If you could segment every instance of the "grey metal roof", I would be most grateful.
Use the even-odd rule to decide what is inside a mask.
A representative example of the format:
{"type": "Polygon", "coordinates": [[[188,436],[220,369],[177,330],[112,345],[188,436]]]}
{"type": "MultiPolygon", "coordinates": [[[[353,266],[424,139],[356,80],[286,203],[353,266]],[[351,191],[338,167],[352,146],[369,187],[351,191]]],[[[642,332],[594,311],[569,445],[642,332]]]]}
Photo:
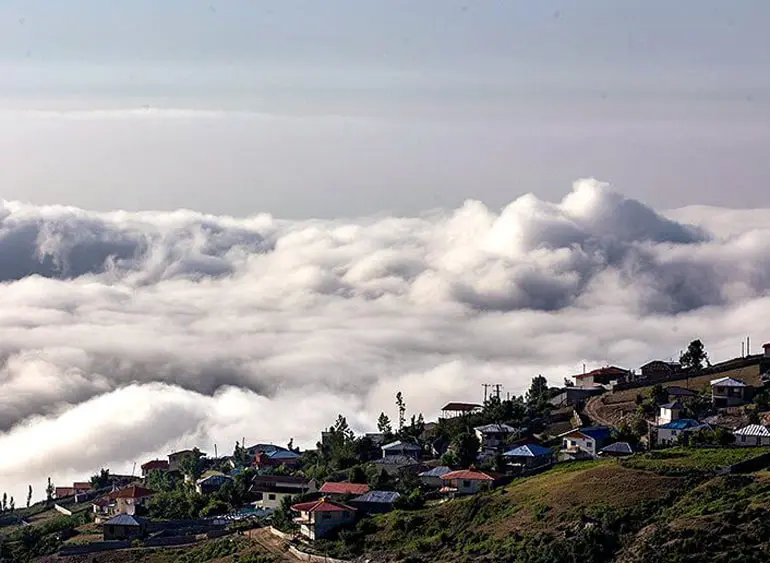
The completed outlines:
{"type": "Polygon", "coordinates": [[[506,424],[488,424],[486,425],[476,427],[473,429],[482,433],[513,433],[517,431],[517,429],[513,427],[506,424]]]}
{"type": "Polygon", "coordinates": [[[504,456],[513,457],[535,457],[548,456],[553,454],[552,450],[549,449],[536,444],[527,444],[508,451],[503,454],[504,456]]]}
{"type": "Polygon", "coordinates": [[[757,424],[751,424],[739,429],[733,432],[736,435],[753,436],[760,437],[770,437],[770,431],[767,427],[757,424]]]}
{"type": "Polygon", "coordinates": [[[108,525],[133,526],[139,527],[147,521],[142,518],[135,516],[124,514],[120,514],[107,521],[105,524],[108,525]]]}
{"type": "Polygon", "coordinates": [[[418,475],[421,477],[441,477],[445,474],[451,471],[451,468],[444,466],[439,466],[430,470],[422,472],[418,475]]]}
{"type": "Polygon", "coordinates": [[[664,408],[672,410],[682,410],[683,407],[681,403],[677,401],[673,401],[668,403],[660,405],[660,408],[664,408]]]}
{"type": "Polygon", "coordinates": [[[421,447],[415,444],[399,440],[382,446],[381,445],[381,449],[386,450],[404,450],[421,451],[421,447]]]}
{"type": "Polygon", "coordinates": [[[630,454],[634,453],[632,446],[627,442],[616,442],[605,447],[600,450],[602,452],[624,454],[630,454]]]}
{"type": "Polygon", "coordinates": [[[746,384],[742,381],[734,378],[726,377],[716,379],[710,382],[711,386],[732,387],[746,387],[746,384]]]}
{"type": "Polygon", "coordinates": [[[376,459],[372,463],[380,465],[399,465],[397,464],[406,465],[413,465],[419,463],[415,459],[409,456],[403,455],[387,455],[382,458],[376,459]]]}
{"type": "Polygon", "coordinates": [[[383,491],[373,490],[375,491],[370,491],[354,499],[349,502],[356,503],[377,503],[392,504],[401,496],[400,493],[391,491],[383,491]]]}

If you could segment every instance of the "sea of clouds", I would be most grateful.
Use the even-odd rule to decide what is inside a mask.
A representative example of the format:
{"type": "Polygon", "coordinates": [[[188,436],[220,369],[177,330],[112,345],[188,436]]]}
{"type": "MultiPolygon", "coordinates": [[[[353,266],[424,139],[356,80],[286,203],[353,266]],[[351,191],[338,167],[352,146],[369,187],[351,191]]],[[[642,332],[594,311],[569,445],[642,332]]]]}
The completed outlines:
{"type": "Polygon", "coordinates": [[[410,414],[422,411],[430,420],[448,400],[480,401],[483,383],[503,383],[505,392],[522,393],[533,374],[544,373],[554,385],[583,368],[612,363],[633,369],[650,359],[675,357],[691,338],[702,338],[715,360],[739,355],[741,338],[770,339],[770,210],[735,210],[695,207],[660,213],[594,180],[580,180],[558,204],[525,194],[499,212],[471,200],[458,209],[415,217],[378,217],[333,221],[285,221],[263,214],[241,219],[190,212],[96,213],[69,207],[2,202],[0,206],[0,490],[24,499],[28,482],[41,497],[47,475],[59,484],[88,477],[103,466],[119,473],[178,448],[197,445],[207,452],[230,453],[236,440],[288,442],[310,447],[341,412],[358,431],[373,430],[380,410],[394,415],[393,394],[403,391],[410,414]]]}

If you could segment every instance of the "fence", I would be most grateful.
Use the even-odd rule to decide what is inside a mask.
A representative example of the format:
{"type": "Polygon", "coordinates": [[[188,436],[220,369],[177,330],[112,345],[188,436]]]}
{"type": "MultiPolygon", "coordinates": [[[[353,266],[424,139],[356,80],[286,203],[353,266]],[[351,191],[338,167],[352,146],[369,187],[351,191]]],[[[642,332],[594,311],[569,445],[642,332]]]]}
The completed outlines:
{"type": "Polygon", "coordinates": [[[182,545],[193,543],[197,540],[195,536],[172,536],[170,537],[159,537],[143,540],[142,544],[146,547],[162,547],[182,545]]]}
{"type": "Polygon", "coordinates": [[[337,559],[332,558],[324,556],[311,554],[301,551],[293,546],[289,546],[288,551],[300,561],[307,561],[313,563],[349,563],[348,561],[337,559]]]}

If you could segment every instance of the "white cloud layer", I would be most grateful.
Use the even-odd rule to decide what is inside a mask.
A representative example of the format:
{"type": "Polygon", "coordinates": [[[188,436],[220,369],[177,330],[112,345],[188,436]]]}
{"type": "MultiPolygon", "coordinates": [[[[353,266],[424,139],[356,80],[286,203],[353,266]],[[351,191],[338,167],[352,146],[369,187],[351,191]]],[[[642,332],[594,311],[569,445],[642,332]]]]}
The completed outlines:
{"type": "Polygon", "coordinates": [[[691,338],[702,337],[715,359],[737,355],[743,336],[770,339],[770,210],[740,211],[692,207],[663,215],[592,180],[583,180],[559,203],[549,203],[527,194],[497,213],[472,200],[455,211],[410,218],[384,217],[345,221],[282,221],[265,214],[242,219],[180,211],[173,213],[93,213],[70,207],[38,207],[5,201],[0,209],[0,489],[22,498],[30,482],[40,496],[47,475],[59,482],[86,477],[104,465],[118,472],[173,449],[197,444],[204,450],[230,451],[235,440],[315,443],[320,430],[343,412],[358,430],[371,430],[380,410],[393,411],[393,394],[403,390],[410,411],[433,416],[447,400],[479,400],[482,382],[503,383],[505,391],[520,393],[534,374],[544,373],[554,384],[586,364],[616,363],[632,368],[651,358],[674,356],[691,338]]]}

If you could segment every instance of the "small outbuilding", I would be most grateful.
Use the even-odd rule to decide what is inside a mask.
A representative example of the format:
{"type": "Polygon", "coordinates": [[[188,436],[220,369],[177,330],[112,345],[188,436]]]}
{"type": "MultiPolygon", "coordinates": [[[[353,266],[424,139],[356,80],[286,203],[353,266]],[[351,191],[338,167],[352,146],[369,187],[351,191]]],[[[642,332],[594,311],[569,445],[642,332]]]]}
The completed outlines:
{"type": "Polygon", "coordinates": [[[121,514],[105,522],[103,526],[103,535],[105,541],[114,540],[121,540],[139,538],[143,537],[147,531],[148,521],[143,518],[133,515],[121,514]]]}
{"type": "Polygon", "coordinates": [[[505,452],[503,456],[512,462],[518,464],[524,469],[534,469],[547,466],[553,463],[553,451],[537,444],[526,444],[505,452]]]}
{"type": "Polygon", "coordinates": [[[400,493],[392,491],[382,491],[374,490],[366,493],[349,501],[349,505],[357,509],[360,513],[367,514],[378,514],[392,511],[396,502],[400,497],[400,493]]]}
{"type": "Polygon", "coordinates": [[[615,442],[601,449],[598,456],[605,457],[624,457],[632,455],[635,453],[633,446],[627,442],[615,442]]]}
{"type": "Polygon", "coordinates": [[[752,446],[770,446],[770,429],[765,426],[757,424],[752,424],[734,431],[735,441],[735,445],[747,447],[752,446]]]}

